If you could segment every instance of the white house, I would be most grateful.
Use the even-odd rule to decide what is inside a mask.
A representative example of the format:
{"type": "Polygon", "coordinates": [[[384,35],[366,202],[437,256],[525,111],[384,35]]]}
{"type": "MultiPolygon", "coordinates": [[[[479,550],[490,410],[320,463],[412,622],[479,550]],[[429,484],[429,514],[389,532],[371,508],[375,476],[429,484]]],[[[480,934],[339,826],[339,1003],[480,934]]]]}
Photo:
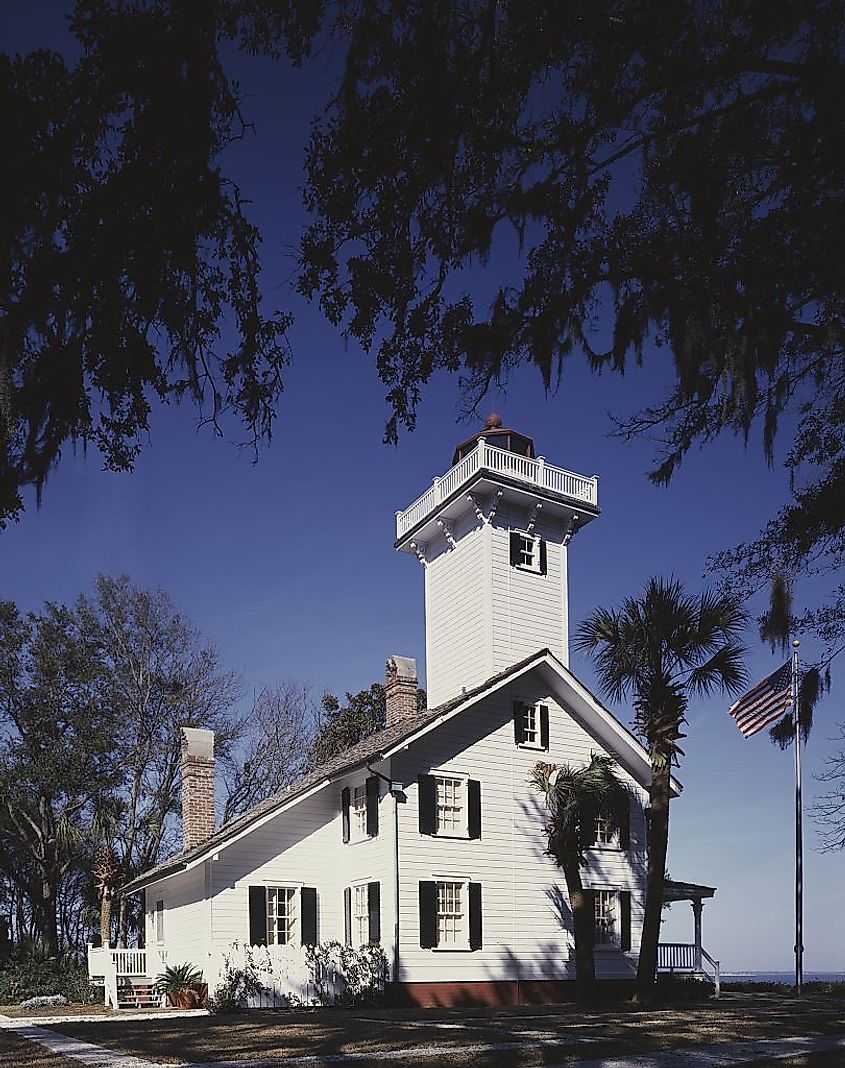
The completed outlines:
{"type": "MultiPolygon", "coordinates": [[[[216,831],[213,822],[213,740],[208,731],[185,730],[182,852],[132,882],[126,889],[145,894],[146,950],[95,950],[91,971],[154,976],[161,960],[195,963],[213,988],[232,943],[266,946],[278,963],[276,984],[302,989],[302,945],[335,939],[354,944],[380,941],[389,962],[389,991],[394,998],[424,1005],[562,1000],[574,975],[572,924],[563,875],[545,853],[544,804],[527,783],[536,760],[581,765],[599,750],[613,755],[630,795],[630,821],[620,836],[601,835],[582,877],[594,892],[597,976],[606,980],[630,980],[635,974],[643,911],[649,762],[643,747],[568,670],[567,560],[572,536],[598,515],[597,480],[570,473],[535,457],[531,439],[503,428],[495,415],[482,432],[457,448],[451,469],[397,517],[396,548],[417,558],[425,574],[428,711],[417,712],[415,661],[397,655],[386,662],[387,728],[216,831]]],[[[694,901],[697,946],[668,948],[676,967],[701,967],[700,903],[711,889],[674,883],[676,897],[694,901]]]]}

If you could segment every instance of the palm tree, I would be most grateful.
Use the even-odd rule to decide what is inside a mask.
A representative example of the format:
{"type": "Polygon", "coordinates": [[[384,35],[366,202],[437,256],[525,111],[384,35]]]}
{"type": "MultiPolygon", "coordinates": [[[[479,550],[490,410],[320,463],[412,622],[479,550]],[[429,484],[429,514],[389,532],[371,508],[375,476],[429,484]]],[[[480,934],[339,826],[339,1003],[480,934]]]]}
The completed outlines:
{"type": "Polygon", "coordinates": [[[637,1000],[646,1004],[652,1000],[656,969],[668,840],[671,767],[683,753],[679,745],[690,698],[718,692],[739,693],[745,682],[744,649],[738,640],[748,617],[731,597],[705,592],[698,596],[686,594],[678,581],[650,578],[640,599],[626,598],[619,609],[597,609],[577,630],[575,646],[591,655],[602,691],[611,700],[633,699],[634,728],[647,745],[651,764],[650,805],[646,899],[637,980],[637,1000]]]}
{"type": "Polygon", "coordinates": [[[629,809],[629,794],[613,772],[614,762],[610,756],[591,754],[590,764],[577,770],[568,765],[537,763],[529,780],[531,785],[544,794],[550,817],[545,829],[548,836],[548,853],[563,871],[572,912],[576,959],[576,984],[578,1001],[588,1002],[593,998],[595,979],[594,954],[594,909],[592,893],[583,888],[580,869],[586,862],[585,854],[597,841],[597,816],[606,818],[611,833],[620,832],[627,818],[629,809]]]}

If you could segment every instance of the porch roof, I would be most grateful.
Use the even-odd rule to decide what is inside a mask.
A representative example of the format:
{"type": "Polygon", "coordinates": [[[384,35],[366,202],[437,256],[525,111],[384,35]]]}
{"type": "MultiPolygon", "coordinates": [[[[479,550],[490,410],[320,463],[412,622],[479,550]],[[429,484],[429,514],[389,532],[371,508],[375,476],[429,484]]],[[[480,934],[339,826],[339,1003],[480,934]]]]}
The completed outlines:
{"type": "Polygon", "coordinates": [[[705,898],[713,898],[717,888],[704,885],[667,879],[664,884],[663,903],[682,901],[700,901],[705,898]]]}

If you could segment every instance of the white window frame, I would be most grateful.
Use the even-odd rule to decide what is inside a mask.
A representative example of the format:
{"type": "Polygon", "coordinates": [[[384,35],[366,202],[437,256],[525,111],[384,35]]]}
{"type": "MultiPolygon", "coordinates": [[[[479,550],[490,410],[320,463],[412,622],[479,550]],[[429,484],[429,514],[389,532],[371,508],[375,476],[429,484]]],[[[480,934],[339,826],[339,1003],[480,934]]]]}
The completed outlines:
{"type": "Polygon", "coordinates": [[[300,921],[300,905],[299,885],[266,885],[266,909],[267,945],[287,945],[295,943],[300,921]],[[286,907],[286,930],[284,939],[279,940],[278,922],[279,918],[279,894],[284,894],[290,911],[286,907]]]}
{"type": "Polygon", "coordinates": [[[431,949],[441,952],[470,951],[469,910],[469,892],[470,878],[458,875],[434,875],[436,900],[435,927],[437,935],[437,944],[431,949]],[[449,941],[441,940],[441,921],[442,917],[440,909],[441,903],[441,887],[457,887],[460,898],[460,925],[456,930],[456,941],[449,941]]]}
{"type": "Polygon", "coordinates": [[[594,898],[594,914],[595,948],[599,950],[609,950],[618,949],[621,944],[621,916],[619,891],[617,889],[595,888],[593,892],[594,898]],[[612,925],[611,938],[599,942],[599,933],[602,928],[602,924],[609,920],[612,925]]]}
{"type": "Polygon", "coordinates": [[[546,700],[533,703],[521,702],[522,727],[523,741],[518,744],[520,748],[543,750],[541,724],[541,716],[540,709],[541,705],[549,705],[546,700]],[[529,733],[534,735],[533,739],[528,738],[529,733]],[[533,727],[528,726],[533,722],[533,727]]]}
{"type": "Polygon", "coordinates": [[[357,842],[367,840],[367,795],[366,780],[352,786],[350,793],[350,842],[357,842]]]}
{"type": "Polygon", "coordinates": [[[165,940],[165,913],[166,909],[165,900],[163,897],[155,900],[153,911],[153,930],[154,940],[157,945],[162,945],[165,940]]]}
{"type": "Polygon", "coordinates": [[[520,556],[525,557],[531,557],[514,565],[517,569],[537,574],[541,573],[541,553],[540,546],[541,536],[518,530],[514,532],[520,537],[520,556]]]}
{"type": "Polygon", "coordinates": [[[602,850],[620,850],[620,842],[618,830],[611,833],[609,829],[609,819],[605,816],[599,815],[595,817],[596,823],[596,840],[593,847],[602,850]]]}
{"type": "Polygon", "coordinates": [[[358,947],[369,944],[370,939],[369,924],[369,880],[364,882],[357,882],[350,885],[351,899],[351,931],[352,945],[358,947]]]}
{"type": "MultiPolygon", "coordinates": [[[[469,838],[468,776],[457,773],[442,771],[433,771],[432,775],[435,781],[435,833],[438,837],[469,838]],[[441,807],[447,808],[445,803],[441,806],[441,783],[457,782],[460,819],[454,826],[447,826],[441,823],[441,807]]],[[[457,804],[451,807],[458,807],[457,804]]]]}

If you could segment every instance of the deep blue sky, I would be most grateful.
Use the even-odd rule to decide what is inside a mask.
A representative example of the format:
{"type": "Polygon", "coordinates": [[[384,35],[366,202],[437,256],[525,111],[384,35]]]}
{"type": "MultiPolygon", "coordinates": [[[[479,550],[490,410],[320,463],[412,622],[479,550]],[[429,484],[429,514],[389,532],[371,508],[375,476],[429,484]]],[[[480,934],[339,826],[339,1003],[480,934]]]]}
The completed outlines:
{"type": "MultiPolygon", "coordinates": [[[[301,155],[310,117],[321,104],[331,76],[329,60],[319,59],[299,76],[264,61],[237,62],[256,132],[232,160],[264,235],[265,295],[297,313],[290,339],[294,355],[272,445],[253,466],[250,454],[200,428],[192,408],[156,410],[150,439],[132,475],[105,474],[96,453],[66,455],[47,485],[40,510],[31,498],[21,522],[0,535],[0,596],[34,610],[45,600],[72,600],[98,573],[128,573],[137,584],[163,587],[252,687],[283,679],[307,680],[318,690],[355,691],[382,677],[385,658],[394,652],[424,660],[422,572],[414,560],[393,552],[394,516],[449,466],[454,445],[478,426],[456,422],[461,399],[457,379],[441,376],[429,386],[420,409],[418,429],[392,449],[381,444],[387,410],[372,361],[287,290],[301,224],[301,155]]],[[[650,574],[676,575],[693,591],[702,588],[707,554],[752,536],[785,498],[787,482],[782,468],[767,469],[759,442],[725,439],[689,457],[669,490],[654,489],[646,479],[653,447],[611,439],[608,411],[623,415],[654,399],[668,379],[665,353],[627,377],[595,376],[573,359],[555,396],[546,398],[538,375],[526,368],[494,402],[506,423],[534,436],[538,451],[554,463],[600,478],[601,517],[576,537],[571,549],[571,616],[575,623],[593,609],[638,592],[650,574]]],[[[672,806],[669,868],[673,877],[708,883],[720,889],[704,913],[704,946],[730,970],[792,968],[793,758],[771,747],[765,734],[746,742],[727,715],[725,700],[694,705],[680,775],[686,791],[672,806]]],[[[845,856],[821,854],[807,820],[805,966],[818,971],[845,968],[845,931],[840,888],[845,882],[845,856]]],[[[6,1],[0,14],[0,41],[11,50],[67,46],[58,6],[6,1]]],[[[836,695],[822,706],[806,755],[805,793],[811,798],[822,790],[814,780],[840,715],[836,695]]],[[[664,927],[664,941],[690,941],[693,917],[688,905],[674,905],[664,927]]],[[[779,663],[749,632],[750,671],[755,681],[779,663]]],[[[571,666],[593,688],[590,666],[575,655],[571,666]]]]}

